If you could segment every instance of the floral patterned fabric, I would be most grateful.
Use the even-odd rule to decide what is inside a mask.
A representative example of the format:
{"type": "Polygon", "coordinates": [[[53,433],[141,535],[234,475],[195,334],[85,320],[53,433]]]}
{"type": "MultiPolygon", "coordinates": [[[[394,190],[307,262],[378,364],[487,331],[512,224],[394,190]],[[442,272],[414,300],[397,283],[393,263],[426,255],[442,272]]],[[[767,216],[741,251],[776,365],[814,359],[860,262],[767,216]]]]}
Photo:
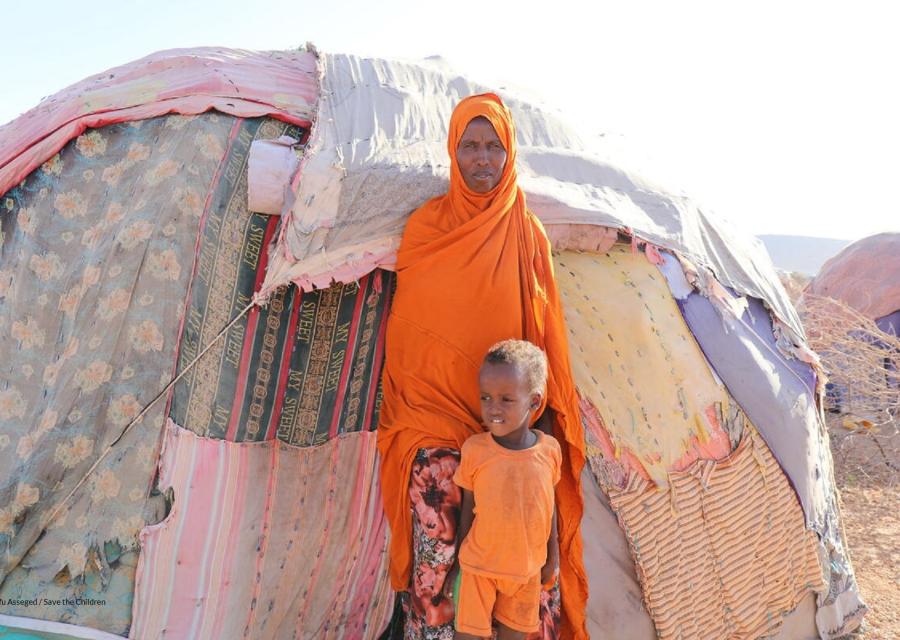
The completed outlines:
{"type": "MultiPolygon", "coordinates": [[[[407,640],[452,640],[454,633],[454,603],[443,595],[444,581],[456,558],[456,537],[461,505],[461,490],[452,480],[460,461],[459,450],[447,448],[431,448],[418,450],[412,469],[409,488],[413,512],[413,568],[412,583],[409,592],[401,594],[402,610],[405,617],[404,636],[407,640]]],[[[558,585],[549,591],[541,591],[541,630],[528,635],[529,640],[551,640],[559,637],[560,597],[558,585]]]]}
{"type": "Polygon", "coordinates": [[[0,199],[0,554],[0,613],[79,624],[125,635],[130,627],[139,531],[166,515],[166,499],[152,488],[164,416],[169,413],[181,424],[206,435],[233,440],[281,439],[299,445],[317,444],[347,431],[369,430],[377,423],[385,322],[393,286],[393,274],[377,271],[351,283],[302,294],[294,287],[278,290],[264,309],[252,309],[198,362],[167,397],[159,400],[90,475],[56,519],[48,518],[132,418],[248,303],[266,268],[266,250],[279,219],[255,214],[247,209],[247,162],[252,141],[302,133],[294,126],[269,118],[239,118],[211,112],[194,118],[176,115],[104,127],[84,133],[0,199]],[[38,596],[64,603],[38,606],[11,604],[38,596]],[[77,598],[103,602],[97,605],[68,605],[77,598]]]}
{"type": "Polygon", "coordinates": [[[103,604],[82,605],[0,606],[0,613],[86,625],[118,633],[126,633],[130,620],[138,531],[165,515],[163,499],[150,496],[166,405],[159,401],[100,464],[52,522],[48,517],[84,476],[106,447],[171,378],[199,225],[209,190],[221,179],[221,167],[237,119],[212,113],[194,117],[171,116],[105,127],[79,136],[14,189],[0,197],[0,480],[0,598],[93,599],[103,604]]]}
{"type": "Polygon", "coordinates": [[[419,449],[413,464],[409,488],[413,512],[413,568],[411,590],[402,598],[406,617],[405,636],[408,640],[452,640],[454,633],[454,603],[443,594],[445,579],[456,558],[456,536],[461,504],[461,490],[453,481],[453,475],[459,465],[460,457],[459,451],[447,448],[419,449]]]}

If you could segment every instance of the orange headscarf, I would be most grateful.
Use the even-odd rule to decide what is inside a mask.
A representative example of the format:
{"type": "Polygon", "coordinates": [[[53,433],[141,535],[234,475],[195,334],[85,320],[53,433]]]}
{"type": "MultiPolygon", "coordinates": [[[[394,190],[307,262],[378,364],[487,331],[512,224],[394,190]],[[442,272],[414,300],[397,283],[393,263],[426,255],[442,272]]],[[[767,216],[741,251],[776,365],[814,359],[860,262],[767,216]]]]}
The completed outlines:
{"type": "Polygon", "coordinates": [[[384,394],[378,433],[384,503],[391,530],[390,571],[394,590],[409,589],[412,564],[412,521],[408,484],[417,449],[446,446],[458,449],[469,436],[482,431],[477,376],[483,357],[492,343],[509,338],[527,339],[544,349],[550,362],[546,404],[554,411],[553,433],[563,448],[564,470],[557,491],[564,637],[587,637],[584,624],[588,588],[583,566],[580,527],[583,507],[580,476],[584,461],[584,439],[569,361],[565,325],[554,278],[549,244],[539,220],[526,208],[524,192],[517,186],[515,129],[510,112],[494,93],[468,97],[458,104],[451,117],[448,140],[451,168],[449,193],[429,201],[413,213],[406,227],[397,260],[397,292],[389,317],[383,385],[384,394]],[[456,149],[469,121],[481,115],[489,120],[508,154],[499,184],[487,194],[476,193],[466,186],[456,160],[456,149]]]}

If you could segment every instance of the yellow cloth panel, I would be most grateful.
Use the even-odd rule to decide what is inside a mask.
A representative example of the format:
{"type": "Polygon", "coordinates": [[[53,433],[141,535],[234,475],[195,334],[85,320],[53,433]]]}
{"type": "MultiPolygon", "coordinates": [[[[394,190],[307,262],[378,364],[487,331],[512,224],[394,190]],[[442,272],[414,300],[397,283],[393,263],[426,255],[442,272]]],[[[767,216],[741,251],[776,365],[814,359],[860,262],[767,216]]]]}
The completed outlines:
{"type": "Polygon", "coordinates": [[[727,392],[714,379],[698,346],[685,323],[663,276],[642,253],[633,254],[629,247],[617,244],[606,254],[563,252],[555,257],[556,273],[569,332],[571,363],[576,384],[581,393],[589,398],[602,416],[618,455],[624,448],[633,452],[659,487],[668,486],[667,470],[685,454],[693,435],[702,443],[708,438],[710,428],[704,410],[715,402],[728,403],[727,392]]]}

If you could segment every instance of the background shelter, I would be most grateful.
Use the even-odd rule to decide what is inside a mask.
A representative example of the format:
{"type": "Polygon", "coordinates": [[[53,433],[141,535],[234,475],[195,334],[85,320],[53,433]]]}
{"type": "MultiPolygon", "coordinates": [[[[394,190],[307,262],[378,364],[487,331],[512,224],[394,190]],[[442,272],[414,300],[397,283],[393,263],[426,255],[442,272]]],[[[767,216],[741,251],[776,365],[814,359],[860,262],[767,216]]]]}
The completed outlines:
{"type": "Polygon", "coordinates": [[[896,433],[895,419],[900,411],[900,293],[900,233],[884,233],[865,238],[850,245],[827,262],[805,289],[800,304],[811,342],[820,353],[830,381],[826,398],[826,406],[833,411],[850,414],[845,426],[868,429],[874,425],[883,425],[887,431],[896,433]]]}

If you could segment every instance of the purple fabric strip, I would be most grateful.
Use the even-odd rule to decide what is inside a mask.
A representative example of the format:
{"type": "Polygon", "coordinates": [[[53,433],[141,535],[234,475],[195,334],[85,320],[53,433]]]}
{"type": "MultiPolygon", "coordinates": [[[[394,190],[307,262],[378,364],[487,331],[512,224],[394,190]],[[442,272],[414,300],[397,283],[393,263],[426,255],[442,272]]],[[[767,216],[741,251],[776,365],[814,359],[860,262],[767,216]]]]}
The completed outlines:
{"type": "Polygon", "coordinates": [[[787,476],[797,494],[809,527],[821,532],[825,516],[823,482],[819,459],[818,428],[814,395],[815,377],[810,368],[802,362],[788,362],[777,350],[768,313],[758,300],[750,299],[750,307],[739,323],[727,326],[710,301],[695,292],[678,301],[683,317],[714,370],[759,431],[787,476]]]}
{"type": "Polygon", "coordinates": [[[876,325],[884,332],[895,336],[900,336],[900,310],[897,311],[875,320],[876,325]]]}
{"type": "Polygon", "coordinates": [[[747,297],[749,305],[742,319],[746,325],[750,327],[759,339],[767,345],[777,360],[789,368],[803,380],[813,400],[815,398],[816,382],[816,374],[812,367],[807,363],[795,358],[786,358],[777,347],[770,314],[760,299],[747,297]]]}

